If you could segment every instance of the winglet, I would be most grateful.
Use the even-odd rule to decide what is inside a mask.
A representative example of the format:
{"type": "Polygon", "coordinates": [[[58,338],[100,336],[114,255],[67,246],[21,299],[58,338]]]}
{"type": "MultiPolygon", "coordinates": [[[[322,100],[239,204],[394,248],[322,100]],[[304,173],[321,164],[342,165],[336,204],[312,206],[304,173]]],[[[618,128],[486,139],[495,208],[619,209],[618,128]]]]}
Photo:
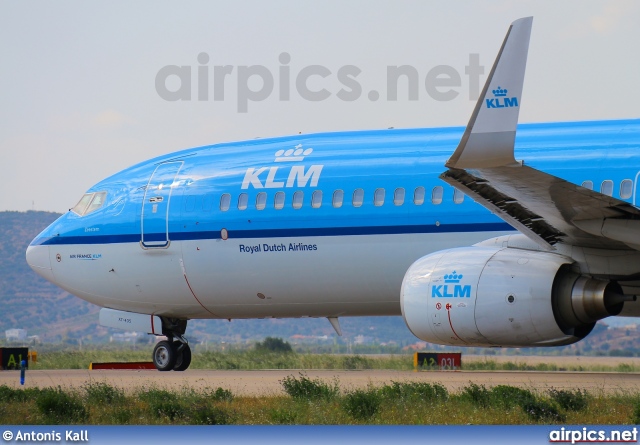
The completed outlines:
{"type": "Polygon", "coordinates": [[[457,148],[445,165],[449,168],[486,168],[511,165],[516,164],[514,153],[515,135],[519,112],[531,29],[533,17],[527,17],[516,20],[511,24],[467,127],[457,148]]]}

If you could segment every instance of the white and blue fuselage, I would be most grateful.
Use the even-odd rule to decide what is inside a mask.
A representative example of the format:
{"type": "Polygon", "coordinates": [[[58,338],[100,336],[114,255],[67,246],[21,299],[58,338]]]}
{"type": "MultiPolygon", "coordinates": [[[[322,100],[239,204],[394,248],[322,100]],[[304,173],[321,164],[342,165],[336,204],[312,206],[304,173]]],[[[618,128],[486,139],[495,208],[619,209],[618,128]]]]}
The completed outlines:
{"type": "MultiPolygon", "coordinates": [[[[458,246],[466,246],[513,231],[512,227],[440,179],[444,164],[461,139],[464,127],[447,128],[369,131],[305,135],[220,144],[184,150],[135,165],[94,185],[80,204],[53,223],[31,243],[27,256],[33,268],[74,295],[105,308],[186,319],[195,318],[327,317],[400,314],[400,289],[405,272],[415,260],[433,252],[458,246]]],[[[635,205],[640,164],[640,120],[606,121],[518,125],[515,156],[540,171],[612,196],[635,205]]]]}

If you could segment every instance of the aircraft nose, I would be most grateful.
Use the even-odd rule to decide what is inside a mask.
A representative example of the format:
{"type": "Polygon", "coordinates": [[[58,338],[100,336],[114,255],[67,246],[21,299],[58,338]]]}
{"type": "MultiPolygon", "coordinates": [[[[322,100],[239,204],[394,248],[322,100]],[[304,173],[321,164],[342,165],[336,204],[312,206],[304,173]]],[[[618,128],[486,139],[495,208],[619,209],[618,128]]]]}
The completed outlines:
{"type": "Polygon", "coordinates": [[[33,270],[41,276],[49,281],[54,282],[54,278],[49,253],[49,246],[35,245],[31,245],[27,248],[26,255],[26,261],[33,270]]]}

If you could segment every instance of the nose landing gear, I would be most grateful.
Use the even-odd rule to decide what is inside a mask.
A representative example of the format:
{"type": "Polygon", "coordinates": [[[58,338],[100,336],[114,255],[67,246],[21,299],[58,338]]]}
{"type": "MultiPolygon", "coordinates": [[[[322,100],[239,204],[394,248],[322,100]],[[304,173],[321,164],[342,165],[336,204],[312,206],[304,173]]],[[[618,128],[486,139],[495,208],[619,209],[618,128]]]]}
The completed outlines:
{"type": "Polygon", "coordinates": [[[184,371],[190,366],[192,356],[191,350],[186,339],[183,335],[186,329],[186,320],[170,320],[163,318],[163,334],[167,336],[168,340],[164,340],[157,343],[154,349],[152,357],[155,367],[160,371],[184,371]],[[181,333],[167,327],[168,326],[179,329],[181,333]]]}

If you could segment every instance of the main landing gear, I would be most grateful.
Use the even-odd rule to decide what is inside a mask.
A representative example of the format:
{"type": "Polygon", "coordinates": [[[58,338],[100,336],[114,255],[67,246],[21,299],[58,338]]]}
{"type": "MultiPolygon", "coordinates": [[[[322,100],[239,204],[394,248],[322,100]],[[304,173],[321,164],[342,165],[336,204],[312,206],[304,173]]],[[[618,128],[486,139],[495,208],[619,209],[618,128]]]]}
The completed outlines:
{"type": "Polygon", "coordinates": [[[190,366],[192,356],[191,350],[184,335],[186,328],[187,320],[166,319],[162,316],[163,333],[168,339],[157,343],[154,349],[152,358],[155,366],[159,371],[184,371],[190,366]]]}

